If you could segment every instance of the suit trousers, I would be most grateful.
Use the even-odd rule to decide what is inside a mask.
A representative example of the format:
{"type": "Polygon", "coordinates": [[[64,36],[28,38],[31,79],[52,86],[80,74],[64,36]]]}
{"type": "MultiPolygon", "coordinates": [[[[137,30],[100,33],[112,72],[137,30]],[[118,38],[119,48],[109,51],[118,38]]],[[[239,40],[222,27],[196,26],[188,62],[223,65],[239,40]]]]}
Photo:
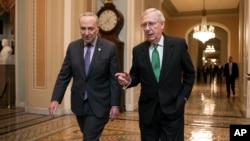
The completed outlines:
{"type": "Polygon", "coordinates": [[[235,94],[235,78],[230,76],[229,76],[227,77],[226,78],[226,86],[227,94],[228,98],[230,95],[230,91],[232,90],[234,96],[235,94]],[[231,90],[230,89],[231,87],[231,90]]]}
{"type": "Polygon", "coordinates": [[[152,121],[149,125],[147,125],[140,121],[139,123],[141,135],[141,141],[184,141],[184,114],[174,120],[169,120],[167,116],[162,112],[160,104],[158,104],[155,111],[154,117],[152,121]]]}
{"type": "Polygon", "coordinates": [[[76,116],[77,121],[82,133],[83,133],[83,141],[99,141],[99,139],[103,131],[103,130],[109,119],[109,115],[108,114],[105,116],[101,118],[96,117],[93,112],[89,103],[89,100],[86,100],[83,102],[84,114],[83,116],[76,116]]]}

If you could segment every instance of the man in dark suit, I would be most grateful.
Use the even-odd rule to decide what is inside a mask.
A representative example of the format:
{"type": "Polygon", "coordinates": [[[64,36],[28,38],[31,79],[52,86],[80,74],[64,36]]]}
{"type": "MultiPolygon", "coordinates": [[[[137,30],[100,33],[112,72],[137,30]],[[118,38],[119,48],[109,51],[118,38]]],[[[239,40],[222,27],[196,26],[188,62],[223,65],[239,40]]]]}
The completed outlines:
{"type": "Polygon", "coordinates": [[[222,83],[222,75],[224,70],[223,65],[222,66],[219,62],[217,70],[217,75],[216,73],[217,77],[217,81],[219,85],[220,84],[222,83]]]}
{"type": "Polygon", "coordinates": [[[71,79],[73,79],[71,90],[71,108],[77,119],[80,128],[84,135],[84,141],[98,141],[105,126],[109,119],[113,120],[118,116],[119,111],[120,94],[121,90],[117,79],[114,74],[119,71],[117,48],[114,43],[112,43],[98,36],[99,29],[98,24],[98,17],[92,13],[88,12],[81,15],[79,19],[80,29],[82,38],[72,42],[69,44],[63,64],[57,78],[52,96],[51,103],[49,107],[49,112],[52,117],[54,117],[54,113],[58,106],[62,101],[66,89],[71,79]]]}
{"type": "Polygon", "coordinates": [[[145,41],[133,48],[133,60],[131,69],[129,74],[125,72],[116,73],[120,84],[126,88],[134,87],[140,83],[141,87],[139,102],[139,124],[141,135],[141,141],[159,141],[159,139],[163,141],[184,141],[184,107],[187,100],[191,93],[195,78],[195,71],[191,59],[187,50],[187,46],[185,40],[179,38],[167,36],[163,33],[165,22],[165,18],[161,11],[154,8],[150,8],[145,11],[142,16],[142,25],[147,41],[145,41]]]}
{"type": "Polygon", "coordinates": [[[207,83],[207,77],[209,73],[209,68],[207,64],[205,64],[202,69],[202,71],[204,83],[207,83]]]}
{"type": "Polygon", "coordinates": [[[234,96],[235,94],[235,80],[238,78],[239,74],[238,67],[237,63],[233,62],[233,60],[232,56],[229,56],[228,60],[229,62],[225,64],[224,69],[224,76],[226,80],[226,87],[227,93],[227,97],[230,97],[230,86],[233,93],[234,96]]]}
{"type": "Polygon", "coordinates": [[[211,62],[211,64],[209,68],[210,76],[210,84],[213,84],[214,83],[214,79],[216,76],[217,68],[217,64],[216,66],[214,62],[211,62]]]}

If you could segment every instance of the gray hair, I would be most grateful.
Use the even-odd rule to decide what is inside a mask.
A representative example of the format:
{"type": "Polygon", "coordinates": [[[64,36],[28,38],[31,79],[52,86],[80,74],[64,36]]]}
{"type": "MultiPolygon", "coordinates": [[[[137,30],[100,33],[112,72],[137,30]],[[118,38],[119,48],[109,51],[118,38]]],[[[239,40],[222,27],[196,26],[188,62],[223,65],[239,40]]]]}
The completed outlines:
{"type": "Polygon", "coordinates": [[[155,8],[150,8],[146,10],[145,10],[143,14],[142,13],[142,18],[147,15],[151,13],[153,13],[157,16],[157,20],[160,22],[165,22],[165,18],[162,12],[159,10],[155,8]]]}
{"type": "Polygon", "coordinates": [[[85,16],[90,16],[95,18],[98,25],[98,17],[95,13],[91,12],[84,12],[86,13],[82,13],[79,17],[79,22],[81,18],[85,16]]]}

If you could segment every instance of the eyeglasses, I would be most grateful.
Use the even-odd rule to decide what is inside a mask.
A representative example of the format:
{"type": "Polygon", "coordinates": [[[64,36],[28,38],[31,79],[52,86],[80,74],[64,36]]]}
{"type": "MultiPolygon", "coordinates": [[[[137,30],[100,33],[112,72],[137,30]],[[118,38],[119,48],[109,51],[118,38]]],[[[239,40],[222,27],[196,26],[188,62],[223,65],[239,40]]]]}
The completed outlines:
{"type": "Polygon", "coordinates": [[[147,22],[142,24],[141,23],[141,27],[145,29],[146,28],[148,27],[151,28],[156,24],[159,22],[147,22]]]}

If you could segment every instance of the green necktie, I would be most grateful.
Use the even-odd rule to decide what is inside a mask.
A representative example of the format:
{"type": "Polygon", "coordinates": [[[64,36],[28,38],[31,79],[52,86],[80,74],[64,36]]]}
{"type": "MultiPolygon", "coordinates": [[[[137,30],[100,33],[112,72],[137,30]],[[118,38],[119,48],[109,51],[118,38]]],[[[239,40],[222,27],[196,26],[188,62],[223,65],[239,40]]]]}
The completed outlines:
{"type": "Polygon", "coordinates": [[[160,69],[160,61],[159,54],[157,49],[158,45],[156,45],[158,44],[154,45],[154,48],[152,54],[152,67],[156,78],[159,83],[160,69]]]}

